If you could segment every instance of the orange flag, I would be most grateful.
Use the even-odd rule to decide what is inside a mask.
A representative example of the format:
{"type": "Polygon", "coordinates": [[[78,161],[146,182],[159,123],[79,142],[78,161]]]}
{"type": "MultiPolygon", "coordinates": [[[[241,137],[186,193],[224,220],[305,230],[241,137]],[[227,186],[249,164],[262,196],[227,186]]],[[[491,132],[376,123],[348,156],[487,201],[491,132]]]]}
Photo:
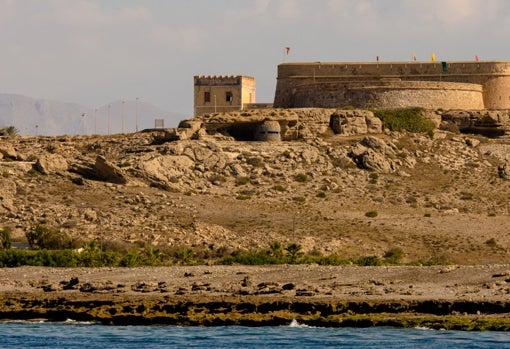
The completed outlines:
{"type": "Polygon", "coordinates": [[[287,55],[288,55],[290,51],[290,47],[285,47],[286,56],[287,55]]]}

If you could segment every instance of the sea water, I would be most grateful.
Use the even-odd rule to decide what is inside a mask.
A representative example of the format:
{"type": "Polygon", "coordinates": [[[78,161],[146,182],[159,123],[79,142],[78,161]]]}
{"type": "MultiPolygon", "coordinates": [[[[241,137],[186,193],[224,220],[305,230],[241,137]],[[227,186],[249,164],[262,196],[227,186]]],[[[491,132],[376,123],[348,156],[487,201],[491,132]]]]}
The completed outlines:
{"type": "Polygon", "coordinates": [[[435,331],[424,328],[414,329],[401,329],[385,327],[361,328],[319,328],[304,326],[294,322],[288,326],[274,327],[246,327],[236,326],[214,327],[141,326],[106,326],[98,324],[69,321],[63,323],[45,322],[11,322],[0,322],[0,348],[77,348],[81,349],[92,348],[141,348],[145,349],[156,348],[292,348],[463,348],[510,348],[510,333],[494,332],[435,331]]]}

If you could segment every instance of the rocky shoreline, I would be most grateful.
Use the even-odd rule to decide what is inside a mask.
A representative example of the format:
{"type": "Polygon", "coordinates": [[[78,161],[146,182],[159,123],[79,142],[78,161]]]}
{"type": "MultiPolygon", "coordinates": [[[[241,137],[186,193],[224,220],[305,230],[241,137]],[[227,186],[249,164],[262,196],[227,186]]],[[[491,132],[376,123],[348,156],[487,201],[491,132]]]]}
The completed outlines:
{"type": "Polygon", "coordinates": [[[77,320],[98,322],[107,325],[152,325],[157,324],[201,326],[240,325],[252,326],[285,325],[294,320],[309,325],[325,327],[358,327],[381,326],[412,327],[422,326],[437,329],[510,331],[510,286],[510,265],[427,267],[357,267],[353,266],[331,267],[294,265],[264,267],[218,266],[136,268],[131,269],[115,268],[68,269],[25,267],[0,270],[0,319],[9,320],[45,319],[51,321],[77,320]]]}

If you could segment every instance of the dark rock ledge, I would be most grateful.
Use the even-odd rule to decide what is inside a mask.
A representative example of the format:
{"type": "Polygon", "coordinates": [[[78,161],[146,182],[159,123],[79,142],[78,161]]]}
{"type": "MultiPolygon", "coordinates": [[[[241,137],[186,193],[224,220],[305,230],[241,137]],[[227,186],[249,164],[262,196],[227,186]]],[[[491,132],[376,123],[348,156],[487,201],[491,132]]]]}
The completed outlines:
{"type": "Polygon", "coordinates": [[[389,300],[363,301],[326,298],[306,297],[295,298],[289,297],[225,296],[170,296],[166,295],[150,296],[107,294],[75,294],[71,296],[57,293],[40,295],[17,293],[0,294],[0,319],[13,320],[47,319],[49,321],[63,321],[69,319],[81,321],[95,321],[107,325],[158,325],[210,326],[233,325],[260,326],[287,325],[294,319],[309,325],[325,327],[363,327],[380,326],[413,327],[422,326],[437,329],[510,331],[510,302],[498,301],[406,300],[389,300]]]}

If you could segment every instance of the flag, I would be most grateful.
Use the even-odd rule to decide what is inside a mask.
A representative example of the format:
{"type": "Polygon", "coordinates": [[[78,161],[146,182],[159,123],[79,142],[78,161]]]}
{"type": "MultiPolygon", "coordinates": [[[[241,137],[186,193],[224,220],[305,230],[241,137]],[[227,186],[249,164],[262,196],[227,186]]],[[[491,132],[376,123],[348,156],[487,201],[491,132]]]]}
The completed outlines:
{"type": "Polygon", "coordinates": [[[285,51],[286,55],[288,55],[290,51],[290,47],[285,47],[285,51]]]}
{"type": "Polygon", "coordinates": [[[435,54],[433,52],[431,55],[431,61],[434,62],[435,62],[436,58],[435,54]]]}
{"type": "Polygon", "coordinates": [[[475,55],[475,61],[478,62],[479,60],[479,59],[478,55],[475,55]]]}
{"type": "Polygon", "coordinates": [[[415,60],[416,62],[417,58],[416,53],[415,55],[414,53],[412,57],[414,62],[415,60]]]}

